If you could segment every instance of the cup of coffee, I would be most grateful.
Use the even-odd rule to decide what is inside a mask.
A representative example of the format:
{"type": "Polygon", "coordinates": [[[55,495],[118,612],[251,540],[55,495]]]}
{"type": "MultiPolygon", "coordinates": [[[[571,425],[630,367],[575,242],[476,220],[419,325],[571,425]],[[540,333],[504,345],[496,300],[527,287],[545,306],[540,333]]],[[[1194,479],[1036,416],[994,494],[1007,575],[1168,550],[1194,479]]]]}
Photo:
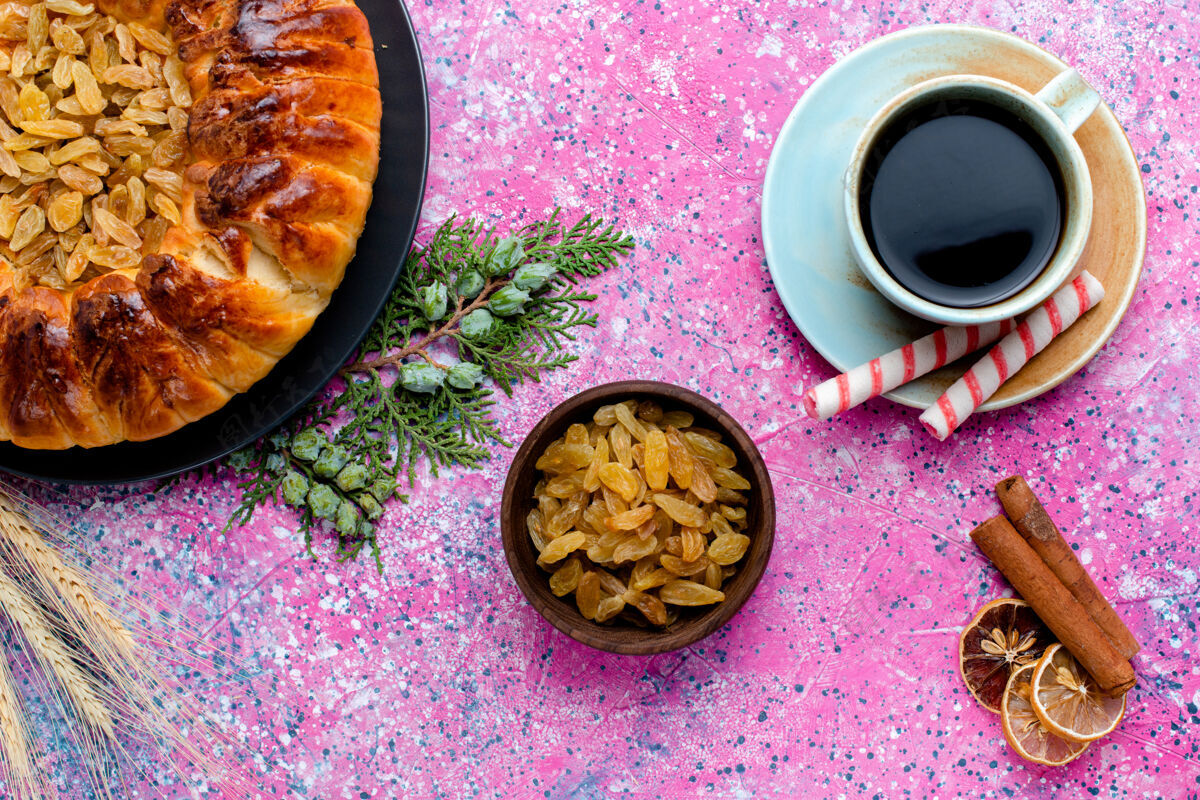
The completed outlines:
{"type": "Polygon", "coordinates": [[[1099,98],[1074,69],[1067,69],[1034,94],[1006,81],[975,75],[946,76],[922,82],[892,99],[870,120],[856,145],[845,179],[844,208],[855,257],[863,273],[882,294],[899,307],[922,318],[948,325],[980,324],[1017,316],[1042,302],[1071,275],[1085,247],[1092,219],[1092,189],[1086,160],[1073,134],[1099,104],[1099,98]]]}

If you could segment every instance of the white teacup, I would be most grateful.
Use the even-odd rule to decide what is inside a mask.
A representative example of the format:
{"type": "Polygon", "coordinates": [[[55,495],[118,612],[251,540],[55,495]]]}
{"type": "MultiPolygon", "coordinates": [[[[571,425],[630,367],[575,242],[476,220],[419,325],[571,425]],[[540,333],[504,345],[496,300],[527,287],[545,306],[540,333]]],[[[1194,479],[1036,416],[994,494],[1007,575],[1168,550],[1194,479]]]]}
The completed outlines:
{"type": "Polygon", "coordinates": [[[868,122],[855,147],[844,181],[844,209],[854,253],[860,269],[877,289],[894,304],[919,317],[949,325],[979,324],[1014,317],[1040,304],[1073,273],[1086,244],[1092,220],[1092,188],[1086,160],[1073,134],[1099,104],[1100,98],[1073,68],[1061,72],[1035,95],[1006,81],[981,76],[959,75],[936,78],[922,82],[894,97],[868,122]],[[963,308],[935,303],[911,291],[895,279],[874,254],[863,227],[860,205],[860,189],[867,160],[881,133],[897,118],[916,107],[943,100],[977,100],[996,106],[1022,119],[1045,142],[1061,173],[1065,209],[1058,246],[1038,276],[1016,294],[988,306],[963,308]]]}

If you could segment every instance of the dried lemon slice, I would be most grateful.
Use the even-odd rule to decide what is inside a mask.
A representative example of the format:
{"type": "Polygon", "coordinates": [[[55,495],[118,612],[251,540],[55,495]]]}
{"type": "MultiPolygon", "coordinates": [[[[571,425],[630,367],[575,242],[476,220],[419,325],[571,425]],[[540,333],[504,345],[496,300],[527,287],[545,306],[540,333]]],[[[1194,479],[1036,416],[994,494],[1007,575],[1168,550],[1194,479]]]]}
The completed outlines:
{"type": "Polygon", "coordinates": [[[1046,728],[1062,738],[1077,742],[1091,742],[1109,733],[1121,722],[1125,712],[1125,695],[1114,699],[1103,692],[1089,673],[1084,670],[1061,644],[1055,644],[1047,649],[1037,664],[1031,680],[1033,710],[1046,728]]]}
{"type": "Polygon", "coordinates": [[[983,707],[995,713],[1000,713],[1000,703],[1011,674],[1017,667],[1036,663],[1047,646],[1056,640],[1025,601],[1013,598],[1001,598],[986,604],[965,627],[960,637],[959,660],[960,672],[969,691],[983,707]]]}
{"type": "Polygon", "coordinates": [[[1045,727],[1034,711],[1031,699],[1031,679],[1037,665],[1029,664],[1019,668],[1009,677],[1001,704],[1001,716],[1003,729],[1006,740],[1021,757],[1033,762],[1050,766],[1056,766],[1068,763],[1076,758],[1089,747],[1089,743],[1074,742],[1057,736],[1045,727]]]}

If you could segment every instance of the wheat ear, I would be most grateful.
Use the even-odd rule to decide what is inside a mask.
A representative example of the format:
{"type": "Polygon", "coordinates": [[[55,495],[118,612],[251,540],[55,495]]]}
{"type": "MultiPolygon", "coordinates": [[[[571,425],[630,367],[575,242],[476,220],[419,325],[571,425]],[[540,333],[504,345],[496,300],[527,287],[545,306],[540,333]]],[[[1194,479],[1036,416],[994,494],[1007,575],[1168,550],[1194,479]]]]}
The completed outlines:
{"type": "Polygon", "coordinates": [[[27,722],[28,717],[25,708],[6,658],[0,658],[0,776],[15,796],[32,800],[46,796],[37,769],[36,757],[32,745],[32,739],[27,722]]]}
{"type": "MultiPolygon", "coordinates": [[[[112,580],[92,572],[84,574],[58,551],[83,557],[87,554],[68,539],[57,533],[57,529],[70,529],[71,525],[26,498],[16,489],[0,478],[0,546],[6,545],[27,562],[21,574],[59,592],[48,592],[47,600],[66,616],[73,614],[83,623],[95,621],[103,632],[111,633],[107,643],[130,663],[142,664],[143,648],[96,589],[107,596],[121,593],[112,580]],[[60,593],[69,599],[71,609],[67,611],[57,597],[60,593]],[[32,573],[30,566],[39,568],[43,574],[32,573]]],[[[143,642],[193,658],[199,656],[194,647],[184,647],[153,633],[143,625],[134,625],[143,642]]],[[[160,612],[128,596],[123,596],[123,602],[144,619],[157,619],[160,612]]],[[[236,664],[240,661],[232,653],[212,645],[201,637],[194,645],[206,644],[227,662],[236,664]]],[[[168,623],[172,631],[190,639],[195,635],[183,627],[168,623]]],[[[245,672],[245,666],[238,666],[237,672],[245,672]]]]}
{"type": "Polygon", "coordinates": [[[33,569],[28,572],[34,579],[44,584],[44,594],[51,602],[60,605],[64,599],[82,623],[78,629],[87,635],[89,645],[101,651],[107,650],[130,661],[135,661],[136,644],[131,633],[109,610],[106,604],[99,600],[85,579],[54,550],[46,544],[42,536],[25,521],[4,495],[0,492],[0,542],[16,550],[33,569]]]}
{"type": "Polygon", "coordinates": [[[54,677],[80,718],[112,739],[114,733],[113,721],[104,704],[99,689],[74,661],[67,647],[54,633],[50,623],[22,590],[6,575],[0,572],[0,605],[20,630],[30,645],[33,652],[48,674],[54,677]]]}
{"type": "MultiPolygon", "coordinates": [[[[83,572],[58,551],[56,544],[68,552],[79,549],[55,531],[69,526],[48,512],[23,500],[20,494],[0,481],[0,564],[14,577],[8,582],[19,591],[25,586],[36,591],[40,602],[57,617],[64,630],[82,645],[77,655],[100,674],[107,675],[113,684],[102,694],[103,708],[118,729],[146,743],[164,744],[187,759],[210,779],[218,781],[227,797],[250,797],[250,785],[228,773],[228,767],[188,737],[178,723],[168,718],[166,705],[172,698],[163,683],[164,674],[144,660],[144,652],[129,629],[96,590],[117,591],[103,579],[83,572]]],[[[197,709],[177,708],[187,728],[226,745],[234,745],[197,709]]],[[[102,775],[104,747],[93,736],[81,743],[89,757],[89,776],[102,775]]],[[[69,697],[79,716],[85,717],[74,697],[69,697]]],[[[161,645],[174,651],[178,646],[161,639],[161,645]]],[[[172,763],[181,778],[188,781],[178,766],[172,763]]],[[[140,635],[157,640],[147,629],[140,635]]],[[[152,610],[142,609],[142,613],[152,617],[152,610]]],[[[116,745],[109,734],[109,745],[116,745]]]]}

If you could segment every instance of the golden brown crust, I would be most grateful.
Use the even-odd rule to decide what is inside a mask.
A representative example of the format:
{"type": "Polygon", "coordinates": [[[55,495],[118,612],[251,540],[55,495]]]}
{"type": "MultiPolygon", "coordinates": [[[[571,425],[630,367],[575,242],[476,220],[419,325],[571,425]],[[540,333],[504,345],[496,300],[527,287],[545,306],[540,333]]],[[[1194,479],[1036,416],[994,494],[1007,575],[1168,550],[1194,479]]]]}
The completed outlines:
{"type": "Polygon", "coordinates": [[[340,282],[354,248],[370,196],[370,185],[338,171],[294,157],[281,155],[234,159],[214,165],[195,164],[186,173],[188,183],[195,186],[193,205],[195,217],[206,227],[217,231],[231,224],[246,226],[258,246],[276,258],[295,279],[328,295],[340,282]]]}
{"type": "Polygon", "coordinates": [[[101,11],[172,31],[196,99],[189,122],[191,164],[184,176],[183,224],[169,231],[160,253],[145,257],[139,269],[114,272],[92,280],[73,292],[37,287],[15,290],[10,276],[0,271],[0,438],[29,448],[89,447],[159,437],[210,413],[261,378],[307,332],[341,280],[363,226],[377,168],[381,110],[376,67],[366,19],[349,0],[103,0],[101,11]]]}
{"type": "Polygon", "coordinates": [[[152,314],[135,283],[123,274],[111,273],[88,283],[74,294],[71,316],[75,352],[81,372],[92,388],[92,400],[113,429],[119,426],[124,438],[138,441],[155,437],[164,429],[175,430],[184,423],[200,418],[226,402],[232,393],[198,370],[196,362],[171,331],[152,314]]]}
{"type": "Polygon", "coordinates": [[[96,407],[77,362],[70,332],[69,312],[59,291],[34,286],[15,295],[10,288],[0,295],[0,362],[0,385],[7,389],[0,393],[0,438],[11,439],[25,446],[46,449],[61,449],[77,443],[87,446],[109,443],[113,434],[96,407]]]}
{"type": "Polygon", "coordinates": [[[167,7],[166,18],[193,79],[207,78],[213,88],[249,88],[257,84],[282,82],[302,78],[336,78],[378,88],[378,76],[366,20],[353,4],[324,0],[245,0],[235,3],[207,2],[203,0],[173,0],[167,7]]]}
{"type": "Polygon", "coordinates": [[[289,290],[247,285],[246,281],[225,279],[206,274],[190,266],[187,261],[167,255],[147,257],[135,281],[147,306],[158,320],[175,332],[204,364],[208,373],[227,386],[245,385],[259,379],[309,329],[318,301],[314,296],[307,305],[297,301],[289,290]]]}
{"type": "Polygon", "coordinates": [[[361,155],[378,148],[378,96],[374,89],[357,84],[329,79],[305,78],[281,84],[268,84],[247,91],[218,90],[193,106],[188,133],[197,159],[214,161],[283,152],[307,161],[323,163],[368,182],[374,179],[375,164],[361,155]],[[367,119],[367,125],[355,120],[367,119]]]}

